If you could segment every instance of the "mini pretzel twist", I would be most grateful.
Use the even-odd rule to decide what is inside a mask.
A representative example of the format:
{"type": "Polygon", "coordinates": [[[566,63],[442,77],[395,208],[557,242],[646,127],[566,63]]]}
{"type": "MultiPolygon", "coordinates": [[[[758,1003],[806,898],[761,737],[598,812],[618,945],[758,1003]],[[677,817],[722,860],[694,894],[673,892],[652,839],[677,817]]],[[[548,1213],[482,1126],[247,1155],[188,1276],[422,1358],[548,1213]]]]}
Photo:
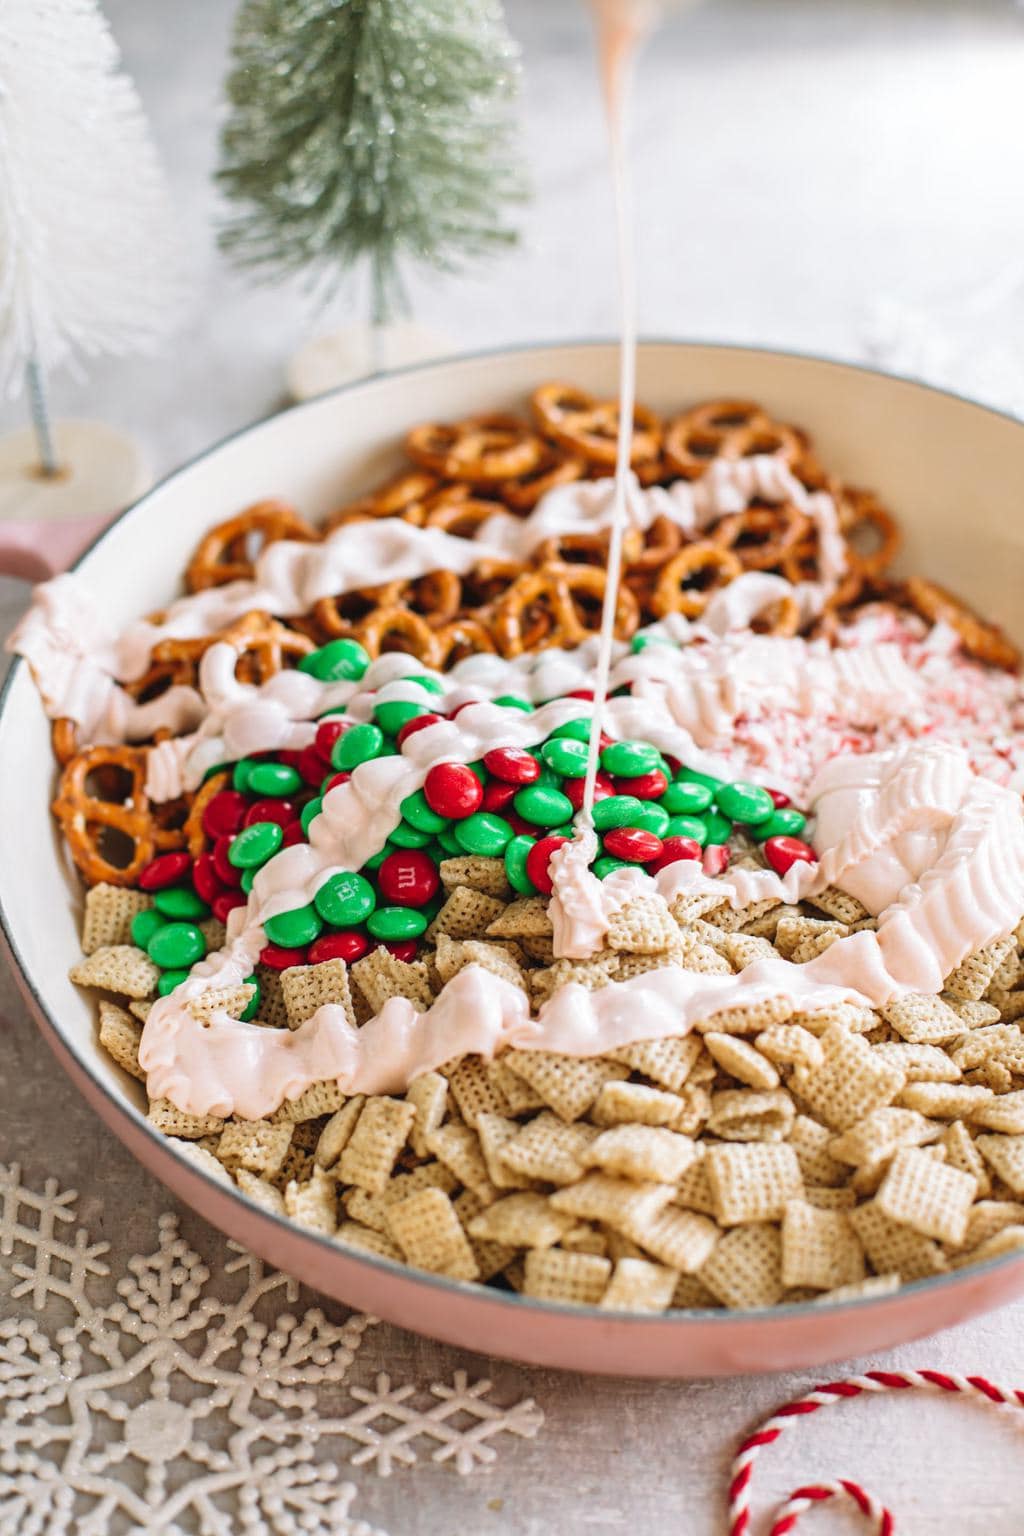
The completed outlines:
{"type": "Polygon", "coordinates": [[[849,547],[867,578],[877,578],[887,568],[899,550],[902,540],[895,520],[873,492],[855,488],[850,488],[843,491],[839,499],[840,527],[849,547]]]}
{"type": "Polygon", "coordinates": [[[187,567],[185,580],[188,591],[196,592],[238,580],[252,580],[256,559],[263,548],[284,539],[305,542],[317,542],[320,535],[292,506],[280,500],[267,500],[253,505],[234,516],[216,525],[201,539],[187,567]]]}
{"type": "Polygon", "coordinates": [[[211,775],[206,779],[194,796],[184,823],[184,833],[186,846],[191,856],[195,859],[207,849],[209,841],[203,826],[203,816],[206,806],[218,793],[230,787],[230,775],[226,770],[211,775]]]}
{"type": "Polygon", "coordinates": [[[424,518],[424,504],[439,487],[441,483],[437,477],[418,469],[409,471],[387,482],[375,491],[331,513],[324,521],[323,532],[327,534],[352,522],[393,516],[422,525],[424,518]]]}
{"type": "MultiPolygon", "coordinates": [[[[600,630],[600,608],[606,585],[606,572],[594,567],[552,563],[520,576],[494,607],[493,635],[503,656],[513,657],[540,647],[573,647],[600,630]]],[[[615,632],[618,639],[629,639],[639,623],[639,610],[635,597],[625,588],[620,588],[616,609],[615,632]]]]}
{"type": "Polygon", "coordinates": [[[779,457],[790,466],[795,465],[805,453],[806,445],[801,434],[794,429],[774,421],[753,401],[722,399],[700,405],[673,418],[665,429],[664,451],[667,470],[688,479],[700,479],[714,459],[734,461],[744,457],[766,454],[779,457]]]}
{"type": "MultiPolygon", "coordinates": [[[[542,542],[534,552],[534,563],[540,567],[552,562],[594,567],[603,570],[607,568],[610,539],[610,534],[606,531],[597,533],[576,533],[557,535],[542,542]]],[[[643,535],[637,529],[628,529],[623,537],[623,562],[626,566],[636,560],[643,552],[643,535]]]]}
{"type": "MultiPolygon", "coordinates": [[[[447,489],[431,500],[425,512],[425,526],[439,528],[452,536],[471,539],[476,537],[482,525],[490,518],[504,510],[501,503],[463,494],[450,494],[447,489]]],[[[453,493],[460,488],[451,488],[453,493]]]]}
{"type": "Polygon", "coordinates": [[[476,619],[459,617],[446,624],[435,632],[437,648],[435,665],[442,670],[449,669],[467,656],[479,653],[494,653],[497,647],[487,625],[476,619]]]}
{"type": "Polygon", "coordinates": [[[771,507],[751,507],[744,511],[727,515],[720,520],[710,536],[713,542],[734,552],[745,570],[770,570],[778,566],[788,551],[804,537],[810,528],[810,520],[794,506],[785,503],[771,507]]]}
{"type": "Polygon", "coordinates": [[[336,638],[348,638],[357,634],[360,625],[382,608],[391,609],[399,604],[404,583],[395,581],[378,587],[358,589],[320,599],[313,606],[313,616],[318,635],[325,640],[336,638]]]}
{"type": "MultiPolygon", "coordinates": [[[[532,397],[533,414],[540,430],[545,436],[573,452],[582,454],[589,464],[613,468],[616,460],[619,419],[618,401],[612,400],[602,401],[574,385],[550,383],[537,388],[532,397]]],[[[662,439],[661,423],[655,413],[641,405],[636,405],[634,415],[630,462],[637,469],[642,465],[650,472],[660,473],[660,458],[662,439]]]]}
{"type": "Polygon", "coordinates": [[[936,583],[917,577],[906,580],[903,591],[911,607],[931,623],[944,622],[956,631],[967,653],[985,664],[1015,671],[1021,663],[1021,653],[997,625],[983,620],[963,601],[936,583]]]}
{"type": "Polygon", "coordinates": [[[588,468],[584,455],[557,444],[545,444],[541,458],[534,469],[518,478],[501,482],[496,488],[499,497],[513,512],[524,513],[530,511],[547,492],[561,485],[572,483],[584,477],[588,468]]]}
{"type": "Polygon", "coordinates": [[[423,617],[396,603],[396,606],[376,608],[356,629],[356,635],[371,657],[375,658],[387,650],[398,650],[411,654],[430,667],[438,667],[441,647],[437,634],[423,617]]]}
{"type": "Polygon", "coordinates": [[[193,667],[193,680],[198,677],[198,665],[206,651],[215,643],[228,643],[239,653],[234,672],[239,681],[259,685],[296,662],[315,648],[313,641],[262,610],[251,610],[214,635],[191,640],[173,638],[158,643],[152,654],[152,664],[173,668],[180,665],[193,667]]]}
{"type": "Polygon", "coordinates": [[[462,598],[462,582],[456,574],[446,569],[428,573],[418,580],[403,584],[400,601],[412,612],[424,618],[432,628],[440,628],[454,620],[460,610],[462,598]]]}
{"type": "MultiPolygon", "coordinates": [[[[784,552],[779,563],[780,573],[795,586],[803,582],[820,582],[819,543],[817,530],[812,528],[807,535],[784,552]]],[[[866,573],[859,559],[853,550],[847,547],[847,568],[835,587],[825,598],[825,608],[829,611],[847,607],[857,599],[865,585],[866,573]]]]}
{"type": "Polygon", "coordinates": [[[537,467],[543,455],[544,445],[525,423],[515,416],[493,413],[469,418],[453,424],[428,423],[412,428],[405,440],[407,454],[419,465],[435,474],[470,483],[494,483],[527,475],[537,467]]]}
{"type": "Polygon", "coordinates": [[[698,541],[684,548],[663,567],[654,590],[651,602],[652,611],[660,618],[672,613],[680,613],[689,618],[697,618],[702,614],[713,591],[727,585],[743,572],[741,562],[734,553],[710,541],[698,541]],[[699,580],[704,583],[700,586],[689,584],[699,580]]]}
{"type": "Polygon", "coordinates": [[[61,825],[73,859],[89,886],[102,882],[120,886],[134,885],[140,872],[161,847],[182,846],[185,834],[158,826],[145,792],[146,750],[119,745],[92,746],[77,754],[63,769],[52,808],[61,825]]]}

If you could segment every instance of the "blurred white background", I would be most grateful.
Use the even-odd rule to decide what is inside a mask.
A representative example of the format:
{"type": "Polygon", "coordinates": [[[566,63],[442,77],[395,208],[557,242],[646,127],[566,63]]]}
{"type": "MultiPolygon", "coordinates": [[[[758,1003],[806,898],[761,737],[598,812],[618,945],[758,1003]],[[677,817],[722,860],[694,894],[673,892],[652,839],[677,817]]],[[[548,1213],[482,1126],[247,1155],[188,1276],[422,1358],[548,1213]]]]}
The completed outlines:
{"type": "MultiPolygon", "coordinates": [[[[672,19],[643,59],[631,138],[637,186],[641,322],[647,334],[778,343],[853,358],[882,354],[903,367],[1024,408],[1024,137],[1024,10],[1003,0],[707,0],[701,8],[672,19]]],[[[213,169],[232,0],[106,0],[105,8],[153,124],[194,259],[196,295],[192,321],[166,359],[102,362],[84,382],[53,380],[54,407],[59,414],[94,414],[139,433],[161,472],[282,401],[284,360],[315,331],[362,315],[361,295],[350,289],[318,323],[299,296],[256,287],[228,269],[215,250],[213,169]]],[[[417,319],[448,332],[460,349],[531,339],[608,334],[614,326],[614,290],[603,130],[593,72],[589,23],[581,0],[509,0],[509,21],[523,48],[523,148],[534,187],[518,251],[461,279],[411,281],[417,319]]],[[[0,427],[20,421],[23,405],[4,405],[0,427]]]]}

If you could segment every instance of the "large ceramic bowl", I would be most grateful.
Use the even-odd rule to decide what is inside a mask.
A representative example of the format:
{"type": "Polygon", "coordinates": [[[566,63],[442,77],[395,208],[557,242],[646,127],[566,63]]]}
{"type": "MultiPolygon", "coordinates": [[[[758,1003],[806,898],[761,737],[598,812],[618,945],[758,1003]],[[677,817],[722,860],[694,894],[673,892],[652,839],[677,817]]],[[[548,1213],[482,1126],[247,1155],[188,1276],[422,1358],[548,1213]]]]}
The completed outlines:
{"type": "MultiPolygon", "coordinates": [[[[877,1349],[938,1329],[1000,1304],[1024,1289],[1024,1261],[1009,1258],[910,1286],[895,1296],[830,1308],[803,1304],[761,1312],[632,1316],[557,1306],[440,1279],[351,1251],[263,1212],[242,1195],[198,1171],[147,1125],[142,1090],[108,1059],[97,1044],[93,1001],[65,979],[78,954],[78,889],[69,877],[47,805],[53,774],[46,721],[25,664],[15,664],[0,704],[0,763],[5,767],[0,809],[0,921],[40,1032],[98,1113],[146,1166],[207,1219],[273,1263],[324,1292],[403,1326],[474,1349],[547,1365],[618,1374],[684,1377],[791,1368],[877,1349]]],[[[1024,570],[1019,500],[1024,481],[1024,426],[953,396],[846,366],[772,352],[651,342],[640,350],[640,398],[663,409],[712,396],[756,397],[776,415],[811,429],[825,462],[849,481],[876,487],[904,520],[906,565],[954,586],[1024,640],[1020,595],[1024,570]]],[[[359,494],[392,468],[404,429],[418,421],[515,406],[542,379],[563,378],[600,392],[615,389],[615,349],[602,344],[535,348],[450,361],[362,383],[295,408],[230,439],[163,482],[121,517],[80,561],[80,570],[118,622],[159,606],[172,595],[190,550],[204,529],[253,500],[280,494],[314,517],[359,494]]]]}

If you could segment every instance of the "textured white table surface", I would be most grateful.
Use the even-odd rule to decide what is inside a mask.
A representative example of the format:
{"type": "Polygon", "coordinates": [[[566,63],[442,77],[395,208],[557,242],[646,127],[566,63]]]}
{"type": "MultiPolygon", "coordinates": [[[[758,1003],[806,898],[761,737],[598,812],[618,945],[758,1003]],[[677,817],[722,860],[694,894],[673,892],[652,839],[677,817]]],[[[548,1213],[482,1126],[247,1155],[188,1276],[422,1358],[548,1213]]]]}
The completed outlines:
{"type": "MultiPolygon", "coordinates": [[[[646,60],[633,133],[641,230],[642,324],[649,333],[771,342],[856,357],[882,346],[897,360],[1013,404],[1024,398],[1015,354],[1024,328],[1020,105],[1024,15],[1007,2],[902,4],[712,0],[702,12],[673,24],[646,60]]],[[[422,1390],[462,1370],[495,1383],[489,1399],[504,1406],[533,1397],[545,1418],[534,1438],[496,1434],[494,1466],[465,1480],[431,1458],[444,1441],[421,1435],[415,1465],[381,1478],[379,1458],[346,1465],[361,1449],[352,1429],[316,1445],[356,1487],[350,1514],[396,1536],[633,1532],[710,1536],[722,1529],[725,1471],[737,1437],[813,1379],[810,1375],[685,1384],[617,1382],[518,1369],[383,1328],[369,1332],[358,1355],[358,1380],[372,1389],[377,1371],[422,1390]]],[[[283,360],[315,327],[298,298],[249,288],[216,259],[210,232],[213,135],[230,9],[225,0],[108,0],[106,8],[149,108],[195,257],[197,299],[191,325],[164,361],[101,364],[86,383],[55,381],[55,404],[66,413],[99,415],[142,435],[160,471],[280,403],[283,360]]],[[[510,0],[511,21],[525,48],[526,143],[535,189],[518,254],[464,281],[413,284],[418,316],[468,346],[611,331],[613,282],[599,118],[583,18],[571,0],[510,0]]],[[[906,1517],[901,1529],[938,1536],[953,1529],[1002,1536],[1019,1532],[1024,1449],[1012,1420],[962,1402],[889,1399],[834,1408],[764,1455],[756,1486],[759,1508],[800,1482],[833,1474],[860,1478],[906,1517]]],[[[38,1191],[48,1176],[77,1191],[76,1222],[104,1243],[113,1287],[133,1255],[154,1249],[159,1215],[174,1203],[129,1157],[55,1071],[6,975],[0,976],[0,1162],[20,1162],[23,1184],[38,1191]]],[[[884,1356],[885,1366],[928,1366],[1024,1383],[1024,1304],[884,1356]]],[[[228,1497],[220,1508],[184,1498],[176,1515],[111,1503],[92,1526],[70,1513],[54,1531],[216,1533],[255,1530],[228,1497]]],[[[55,1339],[68,1307],[58,1296],[14,1296],[13,1264],[36,1263],[24,1239],[5,1257],[0,1223],[0,1368],[12,1329],[55,1339]]],[[[213,1289],[231,1256],[219,1235],[183,1211],[183,1228],[210,1269],[213,1289]]],[[[158,1476],[136,1416],[132,1453],[113,1476],[134,1487],[158,1476]]],[[[146,1393],[125,1366],[108,1390],[138,1408],[146,1393]]],[[[26,598],[22,587],[0,584],[0,618],[7,629],[26,598]]],[[[0,1532],[29,1536],[30,1520],[0,1498],[0,1532]]],[[[854,1531],[850,1515],[818,1513],[808,1530],[854,1531]]],[[[310,1421],[337,1413],[338,1386],[322,1390],[310,1421]]],[[[320,1529],[286,1509],[279,1530],[320,1529]]],[[[340,302],[331,319],[345,322],[356,300],[340,302]]],[[[219,1408],[207,1428],[225,1430],[227,1409],[219,1408]]],[[[508,1423],[537,1427],[528,1408],[508,1423]]],[[[4,406],[2,425],[16,421],[18,406],[4,406]]]]}

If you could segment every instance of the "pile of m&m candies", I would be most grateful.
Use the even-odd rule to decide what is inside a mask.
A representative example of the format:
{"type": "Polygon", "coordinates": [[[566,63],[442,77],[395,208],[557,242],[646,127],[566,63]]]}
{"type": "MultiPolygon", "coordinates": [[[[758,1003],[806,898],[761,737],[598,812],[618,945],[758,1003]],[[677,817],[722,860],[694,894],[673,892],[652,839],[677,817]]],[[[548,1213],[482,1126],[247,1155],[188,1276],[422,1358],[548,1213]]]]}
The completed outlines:
{"type": "MultiPolygon", "coordinates": [[[[279,969],[340,958],[352,963],[380,944],[409,961],[444,899],[438,866],[453,856],[472,855],[503,859],[509,882],[519,894],[550,893],[549,859],[574,833],[573,818],[582,806],[590,721],[578,719],[563,724],[533,748],[498,747],[471,763],[443,762],[429,768],[422,787],[401,801],[401,819],[382,848],[360,871],[335,873],[320,886],[310,903],[266,919],[263,964],[279,969]]],[[[353,721],[339,708],[319,718],[314,741],[301,751],[244,759],[231,767],[231,783],[208,799],[201,818],[208,848],[194,861],[185,853],[162,854],[143,871],[139,885],[154,893],[154,907],[136,918],[132,937],[163,970],[160,992],[170,991],[207,949],[199,923],[211,915],[225,922],[231,909],[244,903],[258,870],[282,848],[305,840],[325,794],[367,762],[400,753],[409,736],[443,719],[439,678],[413,671],[397,690],[386,685],[372,694],[371,719],[353,721]]],[[[726,782],[686,768],[646,741],[601,739],[593,818],[600,845],[592,868],[599,878],[628,865],[654,873],[680,859],[701,859],[706,873],[721,873],[730,861],[729,839],[738,831],[762,845],[767,863],[780,874],[797,861],[815,862],[816,854],[801,838],[806,818],[781,794],[744,781],[726,782]]],[[[362,680],[370,659],[358,642],[339,638],[302,659],[301,668],[323,681],[362,680]]],[[[509,695],[494,702],[532,712],[528,700],[509,695]]]]}

